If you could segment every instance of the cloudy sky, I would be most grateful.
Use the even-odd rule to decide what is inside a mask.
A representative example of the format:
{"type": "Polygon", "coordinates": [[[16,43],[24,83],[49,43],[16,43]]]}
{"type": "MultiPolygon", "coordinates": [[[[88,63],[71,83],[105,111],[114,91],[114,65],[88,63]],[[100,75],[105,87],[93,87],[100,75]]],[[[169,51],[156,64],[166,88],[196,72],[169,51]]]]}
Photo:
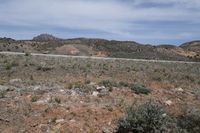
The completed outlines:
{"type": "Polygon", "coordinates": [[[187,41],[196,40],[200,40],[200,0],[0,0],[0,37],[11,37],[17,39],[29,39],[41,33],[49,33],[59,37],[65,38],[84,37],[100,38],[120,40],[132,40],[143,43],[161,44],[165,43],[180,44],[187,41]]]}

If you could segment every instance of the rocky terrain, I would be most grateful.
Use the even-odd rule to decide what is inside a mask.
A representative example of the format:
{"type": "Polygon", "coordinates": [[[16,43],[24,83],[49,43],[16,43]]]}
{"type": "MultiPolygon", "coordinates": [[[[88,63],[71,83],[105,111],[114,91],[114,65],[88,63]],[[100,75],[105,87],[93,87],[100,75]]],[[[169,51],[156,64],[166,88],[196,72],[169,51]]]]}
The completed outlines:
{"type": "MultiPolygon", "coordinates": [[[[175,119],[184,116],[184,113],[189,111],[200,110],[200,63],[194,63],[158,62],[134,61],[119,59],[104,59],[65,57],[34,56],[30,54],[20,55],[14,55],[0,54],[0,131],[3,133],[112,133],[117,132],[119,119],[123,118],[127,107],[133,103],[137,105],[141,104],[149,100],[154,101],[162,105],[166,112],[165,116],[169,116],[175,119]]],[[[179,131],[195,132],[199,131],[198,121],[200,117],[198,113],[191,122],[189,117],[187,123],[197,123],[197,127],[189,127],[183,126],[179,131]],[[191,128],[195,130],[190,131],[191,128]]],[[[17,45],[21,43],[24,49],[27,43],[32,46],[33,41],[28,41],[20,42],[9,39],[5,41],[17,45]]],[[[168,132],[173,132],[179,127],[174,124],[168,128],[168,132]]],[[[47,46],[46,42],[42,42],[42,47],[47,46]]],[[[32,51],[39,52],[35,49],[37,47],[33,47],[32,51]]],[[[40,42],[33,42],[38,46],[40,42]]],[[[75,41],[77,46],[80,41],[75,41]]],[[[58,46],[62,47],[62,41],[58,46]]]]}
{"type": "Polygon", "coordinates": [[[42,34],[35,37],[31,40],[16,40],[9,38],[0,38],[0,51],[26,52],[52,54],[59,54],[72,55],[87,56],[110,57],[121,58],[144,59],[168,60],[194,61],[200,61],[200,41],[195,41],[189,42],[179,46],[171,45],[161,45],[157,46],[137,43],[132,41],[120,41],[97,39],[78,38],[72,39],[61,39],[48,34],[42,34]]]}

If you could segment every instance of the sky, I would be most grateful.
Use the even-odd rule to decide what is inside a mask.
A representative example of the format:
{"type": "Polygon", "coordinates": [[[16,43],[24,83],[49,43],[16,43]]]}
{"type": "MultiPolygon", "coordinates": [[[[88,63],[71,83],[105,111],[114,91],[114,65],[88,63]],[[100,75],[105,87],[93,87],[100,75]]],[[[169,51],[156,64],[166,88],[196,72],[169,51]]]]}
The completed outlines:
{"type": "Polygon", "coordinates": [[[61,38],[74,38],[78,37],[97,38],[101,38],[111,40],[125,40],[134,41],[147,44],[173,44],[178,45],[182,43],[194,40],[200,40],[200,0],[0,0],[0,37],[10,37],[16,39],[31,39],[41,33],[48,33],[61,38]]]}

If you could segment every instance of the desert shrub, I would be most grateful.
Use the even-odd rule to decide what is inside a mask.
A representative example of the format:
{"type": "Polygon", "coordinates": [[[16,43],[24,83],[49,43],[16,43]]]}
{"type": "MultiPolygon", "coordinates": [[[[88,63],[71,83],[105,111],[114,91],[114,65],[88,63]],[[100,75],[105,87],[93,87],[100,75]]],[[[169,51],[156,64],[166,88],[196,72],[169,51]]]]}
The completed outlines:
{"type": "Polygon", "coordinates": [[[96,87],[93,85],[88,84],[81,82],[76,82],[74,83],[70,83],[67,85],[66,86],[67,89],[72,89],[78,92],[79,93],[83,94],[84,93],[90,93],[94,91],[96,87]]]}
{"type": "Polygon", "coordinates": [[[187,112],[180,117],[178,119],[178,126],[181,127],[179,128],[183,130],[184,129],[188,131],[186,132],[193,133],[200,133],[200,111],[198,110],[194,110],[194,109],[192,110],[188,112],[187,112]]]}
{"type": "Polygon", "coordinates": [[[122,81],[120,81],[119,84],[120,87],[128,87],[129,85],[129,83],[122,81]]]}
{"type": "Polygon", "coordinates": [[[85,84],[81,82],[77,82],[73,83],[70,83],[69,85],[69,89],[81,88],[85,88],[85,84]]]}
{"type": "Polygon", "coordinates": [[[55,97],[55,102],[59,104],[61,103],[61,99],[57,97],[55,97]]]}
{"type": "Polygon", "coordinates": [[[37,70],[45,71],[44,72],[52,70],[54,68],[47,66],[39,66],[38,65],[37,70]]]}
{"type": "Polygon", "coordinates": [[[104,86],[107,87],[112,88],[113,87],[117,87],[118,85],[116,82],[108,80],[104,80],[99,83],[99,84],[104,86]]]}
{"type": "Polygon", "coordinates": [[[56,123],[57,118],[55,117],[54,117],[50,119],[50,123],[56,123]]]}
{"type": "Polygon", "coordinates": [[[73,89],[73,84],[71,83],[67,84],[65,86],[66,89],[73,89]]]}
{"type": "Polygon", "coordinates": [[[39,98],[39,97],[35,95],[35,97],[34,95],[31,99],[31,102],[37,102],[39,98]]]}
{"type": "Polygon", "coordinates": [[[12,61],[11,64],[13,67],[19,66],[19,63],[15,61],[12,61]]]}
{"type": "Polygon", "coordinates": [[[160,75],[154,75],[152,79],[156,81],[162,82],[160,81],[162,81],[162,79],[160,75]]]}
{"type": "Polygon", "coordinates": [[[5,66],[6,71],[7,70],[11,70],[13,66],[11,63],[6,63],[5,66]]]}
{"type": "Polygon", "coordinates": [[[4,63],[4,67],[6,70],[10,70],[14,67],[19,66],[19,64],[18,63],[14,61],[8,62],[9,61],[4,61],[5,65],[4,63]]]}
{"type": "Polygon", "coordinates": [[[184,79],[188,80],[192,82],[196,81],[195,80],[192,76],[186,75],[185,75],[184,79]]]}
{"type": "Polygon", "coordinates": [[[89,80],[85,80],[85,84],[90,84],[92,82],[89,80]]]}
{"type": "Polygon", "coordinates": [[[132,84],[131,86],[131,90],[132,90],[137,94],[146,94],[146,95],[150,93],[151,93],[152,89],[145,86],[146,85],[138,84],[132,84]]]}
{"type": "Polygon", "coordinates": [[[149,101],[137,107],[134,105],[133,105],[127,109],[127,110],[124,117],[120,120],[119,121],[118,128],[119,126],[117,133],[128,133],[132,132],[137,133],[148,133],[163,132],[165,131],[168,123],[168,119],[164,110],[162,106],[159,103],[149,101]]]}
{"type": "Polygon", "coordinates": [[[34,78],[32,74],[30,77],[30,80],[34,80],[34,78]]]}
{"type": "Polygon", "coordinates": [[[0,98],[5,98],[6,92],[7,91],[1,90],[0,91],[0,98]]]}
{"type": "Polygon", "coordinates": [[[86,67],[90,69],[91,68],[91,64],[87,64],[86,67]]]}
{"type": "Polygon", "coordinates": [[[192,90],[194,91],[193,92],[195,96],[199,101],[200,99],[200,88],[196,88],[192,90]]]}

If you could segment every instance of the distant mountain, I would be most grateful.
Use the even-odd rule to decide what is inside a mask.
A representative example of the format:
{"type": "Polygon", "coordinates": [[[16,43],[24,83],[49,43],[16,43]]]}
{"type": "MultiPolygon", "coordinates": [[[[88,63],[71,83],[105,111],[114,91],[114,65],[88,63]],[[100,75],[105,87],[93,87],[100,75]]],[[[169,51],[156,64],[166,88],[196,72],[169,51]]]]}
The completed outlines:
{"type": "Polygon", "coordinates": [[[26,40],[16,41],[12,39],[2,38],[0,40],[0,51],[28,52],[43,53],[48,54],[46,53],[57,54],[71,55],[88,56],[92,56],[109,57],[120,58],[143,59],[167,60],[191,61],[200,61],[200,41],[194,41],[186,43],[180,46],[178,46],[167,44],[155,46],[153,45],[147,45],[141,44],[137,42],[131,41],[119,41],[111,40],[111,41],[103,39],[76,38],[72,39],[61,39],[48,34],[41,34],[41,35],[34,37],[33,40],[26,40]]]}
{"type": "Polygon", "coordinates": [[[32,39],[34,41],[56,41],[61,40],[59,38],[52,36],[54,35],[46,34],[41,34],[37,36],[32,39]]]}

